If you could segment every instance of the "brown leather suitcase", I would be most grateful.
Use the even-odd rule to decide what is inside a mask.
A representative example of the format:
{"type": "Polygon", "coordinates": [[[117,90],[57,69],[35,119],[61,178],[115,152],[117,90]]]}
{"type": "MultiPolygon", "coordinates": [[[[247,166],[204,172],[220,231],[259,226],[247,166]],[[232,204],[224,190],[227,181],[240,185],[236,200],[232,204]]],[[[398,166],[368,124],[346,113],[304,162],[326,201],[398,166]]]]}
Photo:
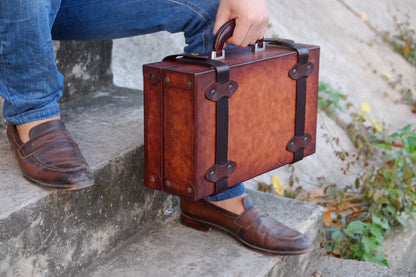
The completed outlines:
{"type": "Polygon", "coordinates": [[[186,198],[196,200],[218,193],[234,185],[284,165],[295,162],[315,152],[317,115],[319,56],[320,50],[318,46],[302,45],[286,40],[261,40],[256,47],[234,48],[222,51],[222,45],[232,34],[234,23],[230,22],[221,28],[216,37],[212,57],[205,55],[189,55],[185,54],[170,56],[160,62],[143,65],[144,85],[144,122],[145,144],[145,185],[150,187],[186,198]]]}

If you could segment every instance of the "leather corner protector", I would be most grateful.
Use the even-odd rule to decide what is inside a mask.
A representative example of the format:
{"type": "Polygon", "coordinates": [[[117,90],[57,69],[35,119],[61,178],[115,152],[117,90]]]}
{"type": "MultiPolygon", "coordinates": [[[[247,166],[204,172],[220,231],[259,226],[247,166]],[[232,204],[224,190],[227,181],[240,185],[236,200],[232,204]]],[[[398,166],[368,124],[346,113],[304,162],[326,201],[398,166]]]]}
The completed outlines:
{"type": "Polygon", "coordinates": [[[304,134],[303,136],[299,137],[296,136],[294,137],[288,142],[287,146],[287,150],[288,150],[291,152],[295,152],[300,149],[304,148],[311,142],[312,138],[313,137],[309,134],[304,134]]]}
{"type": "Polygon", "coordinates": [[[163,190],[161,177],[157,174],[150,172],[146,172],[145,175],[145,182],[146,186],[159,190],[163,190]]]}
{"type": "Polygon", "coordinates": [[[160,71],[152,68],[151,68],[147,70],[146,71],[144,74],[144,79],[149,82],[153,84],[156,83],[156,84],[160,82],[160,71]]]}
{"type": "Polygon", "coordinates": [[[314,68],[314,64],[310,62],[306,62],[308,63],[302,64],[298,63],[291,68],[289,72],[289,75],[291,79],[297,80],[303,77],[307,77],[313,72],[314,68]]]}
{"type": "Polygon", "coordinates": [[[230,177],[237,167],[237,163],[229,160],[225,164],[221,165],[216,165],[218,164],[213,165],[212,167],[208,169],[205,175],[205,177],[208,181],[215,182],[223,178],[227,178],[230,177]]]}
{"type": "Polygon", "coordinates": [[[163,186],[163,191],[176,195],[178,195],[181,197],[183,197],[191,199],[195,199],[196,194],[196,190],[194,185],[178,180],[177,180],[170,178],[165,178],[165,180],[163,186]]]}
{"type": "Polygon", "coordinates": [[[226,83],[223,84],[219,83],[215,83],[208,88],[205,92],[206,97],[210,100],[216,102],[220,99],[224,97],[226,97],[230,98],[234,94],[238,87],[238,83],[233,80],[231,80],[226,83]]]}

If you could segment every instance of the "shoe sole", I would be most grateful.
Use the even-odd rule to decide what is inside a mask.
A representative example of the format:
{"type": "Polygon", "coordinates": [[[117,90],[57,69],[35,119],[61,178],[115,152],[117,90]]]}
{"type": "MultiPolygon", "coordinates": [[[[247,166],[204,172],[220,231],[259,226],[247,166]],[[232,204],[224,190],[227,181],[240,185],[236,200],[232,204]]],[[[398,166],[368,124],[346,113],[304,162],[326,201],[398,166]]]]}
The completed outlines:
{"type": "Polygon", "coordinates": [[[212,228],[217,229],[224,232],[228,234],[242,244],[250,249],[255,250],[264,254],[270,254],[284,256],[290,256],[301,255],[306,254],[311,252],[315,249],[313,245],[311,248],[295,251],[288,251],[286,250],[278,251],[266,249],[253,245],[247,242],[241,238],[236,234],[225,228],[211,222],[193,218],[187,215],[182,212],[180,218],[182,224],[188,227],[201,231],[208,232],[212,228]]]}
{"type": "Polygon", "coordinates": [[[43,189],[50,191],[73,191],[83,189],[91,186],[95,183],[92,181],[79,182],[74,184],[62,185],[55,185],[42,182],[38,180],[33,179],[25,175],[23,175],[23,177],[35,185],[43,189]]]}

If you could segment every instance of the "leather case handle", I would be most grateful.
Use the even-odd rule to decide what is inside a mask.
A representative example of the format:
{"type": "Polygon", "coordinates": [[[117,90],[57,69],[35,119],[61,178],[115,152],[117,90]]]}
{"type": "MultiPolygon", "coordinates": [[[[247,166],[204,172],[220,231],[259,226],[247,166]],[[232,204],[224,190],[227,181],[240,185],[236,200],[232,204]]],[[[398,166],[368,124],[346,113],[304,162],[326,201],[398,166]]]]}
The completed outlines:
{"type": "MultiPolygon", "coordinates": [[[[211,56],[212,59],[221,59],[225,58],[225,53],[224,49],[223,49],[226,42],[233,34],[236,24],[235,19],[231,19],[222,25],[217,32],[214,38],[214,42],[213,49],[211,56]]],[[[255,43],[253,50],[257,52],[261,51],[265,49],[265,44],[263,43],[263,39],[258,41],[255,43]]]]}
{"type": "Polygon", "coordinates": [[[233,19],[228,21],[220,27],[215,36],[214,39],[213,51],[222,51],[226,41],[231,37],[236,26],[235,19],[233,19]]]}

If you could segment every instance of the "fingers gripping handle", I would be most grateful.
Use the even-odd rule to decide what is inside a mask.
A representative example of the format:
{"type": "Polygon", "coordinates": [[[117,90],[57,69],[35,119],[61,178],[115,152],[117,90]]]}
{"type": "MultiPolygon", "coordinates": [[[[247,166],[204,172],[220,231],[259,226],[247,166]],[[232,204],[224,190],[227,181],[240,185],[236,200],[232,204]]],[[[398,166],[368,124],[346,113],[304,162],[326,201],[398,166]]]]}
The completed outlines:
{"type": "MultiPolygon", "coordinates": [[[[226,42],[233,34],[233,32],[236,26],[236,21],[237,20],[233,19],[228,21],[220,27],[215,36],[214,39],[213,52],[212,50],[211,57],[213,59],[224,59],[225,55],[224,46],[226,42]]],[[[257,41],[254,47],[255,52],[256,51],[260,51],[265,49],[265,45],[262,40],[258,41],[257,41]]]]}

